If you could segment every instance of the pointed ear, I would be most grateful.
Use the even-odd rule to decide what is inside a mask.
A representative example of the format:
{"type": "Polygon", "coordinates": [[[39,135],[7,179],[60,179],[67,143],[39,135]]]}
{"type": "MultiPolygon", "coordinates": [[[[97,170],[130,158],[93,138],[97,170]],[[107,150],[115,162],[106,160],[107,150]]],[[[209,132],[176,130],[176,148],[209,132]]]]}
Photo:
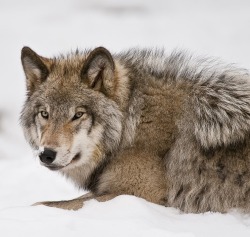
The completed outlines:
{"type": "Polygon", "coordinates": [[[49,70],[45,63],[47,59],[44,58],[35,53],[35,52],[28,47],[23,47],[22,51],[21,52],[21,58],[23,67],[26,77],[26,83],[28,95],[31,95],[41,83],[45,81],[48,76],[49,72],[49,70]]]}
{"type": "Polygon", "coordinates": [[[81,78],[84,83],[87,83],[88,87],[95,90],[99,91],[107,95],[111,95],[114,87],[115,64],[111,55],[109,51],[106,49],[102,47],[98,47],[91,52],[87,58],[82,69],[81,74],[81,78]]]}

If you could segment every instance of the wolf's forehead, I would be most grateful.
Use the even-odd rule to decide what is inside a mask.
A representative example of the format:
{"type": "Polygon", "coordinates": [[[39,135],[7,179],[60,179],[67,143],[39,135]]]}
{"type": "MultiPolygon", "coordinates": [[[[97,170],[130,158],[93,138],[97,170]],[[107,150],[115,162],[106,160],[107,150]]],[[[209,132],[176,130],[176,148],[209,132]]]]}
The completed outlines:
{"type": "Polygon", "coordinates": [[[68,110],[73,107],[77,107],[81,106],[83,107],[88,106],[93,103],[90,102],[94,99],[91,100],[91,91],[81,88],[81,85],[77,85],[76,87],[71,87],[67,85],[63,87],[58,87],[54,85],[53,86],[47,85],[49,87],[45,87],[38,96],[38,97],[40,97],[38,104],[45,104],[54,110],[65,111],[63,110],[68,110]]]}
{"type": "Polygon", "coordinates": [[[74,75],[76,74],[80,74],[80,72],[86,60],[86,54],[81,54],[73,53],[68,55],[59,57],[58,58],[54,58],[53,63],[52,69],[51,73],[55,75],[66,76],[74,75]]]}
{"type": "Polygon", "coordinates": [[[57,92],[47,94],[45,101],[46,101],[49,106],[52,106],[59,109],[63,108],[67,108],[84,105],[85,104],[87,105],[89,102],[88,97],[84,95],[84,93],[81,95],[74,92],[73,94],[69,91],[64,92],[56,91],[57,92]]]}

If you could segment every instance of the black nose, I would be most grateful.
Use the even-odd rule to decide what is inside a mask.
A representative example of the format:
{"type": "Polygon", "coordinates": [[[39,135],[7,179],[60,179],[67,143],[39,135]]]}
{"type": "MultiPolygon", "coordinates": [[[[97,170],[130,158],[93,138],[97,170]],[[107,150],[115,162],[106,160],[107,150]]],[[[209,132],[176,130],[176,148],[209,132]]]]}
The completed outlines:
{"type": "Polygon", "coordinates": [[[56,156],[57,153],[53,150],[48,148],[45,148],[43,152],[39,155],[40,160],[44,163],[46,164],[50,164],[55,160],[56,156]]]}

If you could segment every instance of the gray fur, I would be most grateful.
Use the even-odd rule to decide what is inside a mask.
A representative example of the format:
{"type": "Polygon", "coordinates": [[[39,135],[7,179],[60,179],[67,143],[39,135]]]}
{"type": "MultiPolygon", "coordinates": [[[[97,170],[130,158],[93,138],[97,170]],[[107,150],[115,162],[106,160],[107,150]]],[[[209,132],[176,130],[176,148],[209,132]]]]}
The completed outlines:
{"type": "Polygon", "coordinates": [[[186,212],[227,211],[234,207],[250,212],[250,144],[249,140],[250,128],[250,77],[247,70],[240,69],[232,65],[226,65],[217,60],[192,56],[186,52],[176,51],[169,55],[162,50],[134,49],[111,56],[108,51],[102,48],[98,48],[94,51],[77,52],[51,59],[41,58],[46,67],[38,60],[34,60],[35,68],[40,66],[45,72],[48,67],[49,75],[44,83],[31,87],[28,78],[35,74],[26,62],[39,56],[24,50],[23,62],[27,80],[27,89],[36,90],[29,94],[21,116],[21,122],[27,139],[35,150],[39,147],[37,113],[37,105],[48,104],[54,112],[53,129],[58,132],[68,116],[70,108],[82,102],[96,118],[91,128],[89,137],[93,137],[98,126],[102,128],[101,137],[98,141],[96,156],[84,164],[66,169],[61,172],[73,180],[78,187],[90,189],[97,197],[108,193],[112,196],[123,194],[132,194],[162,205],[176,207],[186,212]],[[84,66],[92,65],[85,79],[81,80],[81,71],[84,66]],[[93,83],[101,72],[104,82],[93,83]],[[94,57],[94,63],[84,65],[94,57]]]}

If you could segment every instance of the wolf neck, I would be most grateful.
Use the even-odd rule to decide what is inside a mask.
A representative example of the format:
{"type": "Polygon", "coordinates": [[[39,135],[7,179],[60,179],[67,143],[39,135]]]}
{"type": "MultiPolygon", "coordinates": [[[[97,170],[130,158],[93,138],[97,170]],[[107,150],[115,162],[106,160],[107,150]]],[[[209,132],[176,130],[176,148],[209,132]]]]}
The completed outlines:
{"type": "Polygon", "coordinates": [[[139,123],[143,101],[141,93],[138,89],[138,84],[137,80],[131,72],[126,66],[127,65],[118,58],[115,58],[115,69],[116,67],[115,76],[115,84],[113,92],[110,98],[116,102],[122,114],[122,131],[120,143],[118,149],[123,148],[130,146],[133,142],[136,132],[136,128],[139,123]]]}

